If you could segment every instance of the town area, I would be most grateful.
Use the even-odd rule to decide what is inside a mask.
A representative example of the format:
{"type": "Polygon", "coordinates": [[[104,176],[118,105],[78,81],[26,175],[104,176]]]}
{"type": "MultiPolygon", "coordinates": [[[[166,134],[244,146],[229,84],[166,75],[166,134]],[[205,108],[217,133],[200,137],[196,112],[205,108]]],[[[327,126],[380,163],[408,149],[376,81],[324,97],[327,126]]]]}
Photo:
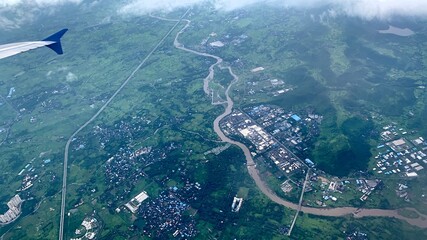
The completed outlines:
{"type": "Polygon", "coordinates": [[[307,168],[315,166],[314,162],[307,158],[307,150],[315,140],[319,133],[319,126],[323,117],[319,115],[311,113],[298,114],[291,112],[286,112],[281,107],[261,105],[240,110],[235,110],[221,122],[221,127],[226,135],[233,138],[247,142],[252,155],[257,159],[269,159],[268,161],[276,166],[281,171],[276,174],[279,179],[284,176],[292,182],[298,184],[302,183],[307,168]]]}
{"type": "Polygon", "coordinates": [[[362,172],[351,177],[343,178],[333,177],[317,169],[315,161],[309,159],[306,150],[311,147],[319,133],[319,126],[323,117],[312,112],[298,112],[286,111],[278,106],[266,105],[259,105],[235,110],[221,122],[221,127],[226,135],[236,140],[246,143],[255,159],[257,164],[261,164],[268,167],[280,184],[276,189],[280,189],[283,196],[293,199],[297,198],[302,187],[307,169],[311,169],[308,183],[303,192],[312,192],[305,196],[303,203],[308,206],[327,207],[346,205],[360,206],[369,199],[376,190],[385,188],[383,178],[394,175],[402,179],[401,183],[394,186],[398,197],[408,199],[406,180],[417,177],[419,173],[423,171],[427,161],[427,144],[424,139],[393,125],[384,126],[379,138],[380,143],[377,148],[377,153],[372,171],[362,172]]]}
{"type": "Polygon", "coordinates": [[[372,170],[378,174],[403,176],[412,177],[417,177],[419,172],[423,171],[424,167],[427,163],[427,144],[423,137],[415,137],[413,136],[402,128],[399,128],[393,125],[383,126],[384,131],[380,134],[381,138],[381,143],[377,148],[379,153],[375,156],[376,162],[376,166],[372,170]]]}

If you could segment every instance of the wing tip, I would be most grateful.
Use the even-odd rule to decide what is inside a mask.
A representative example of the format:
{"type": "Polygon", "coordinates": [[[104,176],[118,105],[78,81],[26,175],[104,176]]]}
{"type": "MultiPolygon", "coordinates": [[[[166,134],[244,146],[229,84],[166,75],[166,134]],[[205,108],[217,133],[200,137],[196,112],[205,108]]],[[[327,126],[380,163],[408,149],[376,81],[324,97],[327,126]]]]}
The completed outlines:
{"type": "Polygon", "coordinates": [[[61,30],[42,40],[45,41],[53,41],[54,43],[46,46],[48,47],[54,51],[59,55],[63,54],[62,46],[60,41],[62,36],[68,31],[68,28],[65,28],[61,30]]]}

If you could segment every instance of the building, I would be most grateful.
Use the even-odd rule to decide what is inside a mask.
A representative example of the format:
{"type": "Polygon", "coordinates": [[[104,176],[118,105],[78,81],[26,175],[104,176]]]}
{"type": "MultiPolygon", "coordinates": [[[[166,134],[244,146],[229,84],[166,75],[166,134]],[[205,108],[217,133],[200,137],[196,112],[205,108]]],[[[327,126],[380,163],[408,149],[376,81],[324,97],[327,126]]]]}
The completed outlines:
{"type": "Polygon", "coordinates": [[[313,167],[315,165],[314,162],[313,163],[310,159],[306,158],[305,161],[310,167],[313,167]]]}
{"type": "Polygon", "coordinates": [[[23,201],[22,200],[19,196],[20,195],[15,195],[7,204],[8,208],[9,207],[8,211],[2,215],[0,215],[0,223],[5,224],[11,223],[12,222],[20,215],[21,211],[21,205],[23,201]]]}
{"type": "Polygon", "coordinates": [[[133,213],[135,213],[138,209],[142,202],[148,198],[149,197],[145,191],[143,191],[135,197],[133,198],[127,203],[124,205],[133,213]]]}
{"type": "Polygon", "coordinates": [[[243,200],[243,198],[240,198],[234,197],[233,202],[231,208],[232,208],[232,212],[238,212],[240,210],[243,200]]]}
{"type": "Polygon", "coordinates": [[[295,114],[291,116],[291,118],[298,122],[299,121],[302,119],[297,115],[295,114]]]}

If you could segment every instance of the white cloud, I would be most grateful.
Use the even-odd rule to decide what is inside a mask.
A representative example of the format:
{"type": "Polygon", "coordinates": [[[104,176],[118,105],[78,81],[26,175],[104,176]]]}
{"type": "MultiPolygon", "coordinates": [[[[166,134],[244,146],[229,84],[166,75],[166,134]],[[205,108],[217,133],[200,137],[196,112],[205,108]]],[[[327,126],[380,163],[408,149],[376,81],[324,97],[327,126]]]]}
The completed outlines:
{"type": "MultiPolygon", "coordinates": [[[[188,7],[199,4],[209,4],[217,9],[228,11],[251,5],[257,3],[264,3],[279,7],[288,8],[298,8],[311,9],[319,7],[323,7],[337,15],[346,15],[360,17],[364,19],[371,19],[375,18],[382,19],[388,19],[394,16],[404,16],[427,17],[427,0],[127,0],[118,10],[119,13],[125,15],[129,14],[136,15],[144,14],[154,11],[171,11],[179,8],[188,7]]],[[[52,13],[56,7],[69,3],[74,4],[81,4],[85,2],[90,5],[95,4],[101,5],[106,3],[99,0],[0,0],[0,29],[10,29],[17,28],[34,20],[42,13],[52,13]]]]}
{"type": "Polygon", "coordinates": [[[238,1],[224,0],[217,0],[213,2],[215,3],[214,4],[217,9],[224,10],[228,11],[233,10],[247,6],[254,5],[252,4],[259,3],[276,3],[281,1],[267,0],[248,0],[244,1],[236,0],[238,1]]]}
{"type": "Polygon", "coordinates": [[[54,7],[62,5],[68,3],[76,4],[80,4],[83,0],[0,0],[0,29],[11,29],[18,28],[22,25],[30,22],[34,20],[40,12],[51,13],[54,9],[54,7]]]}
{"type": "Polygon", "coordinates": [[[1,7],[13,6],[18,4],[22,1],[20,0],[0,0],[0,7],[1,7]]]}
{"type": "Polygon", "coordinates": [[[284,1],[284,5],[290,7],[297,7],[312,8],[321,6],[324,7],[328,7],[339,13],[360,17],[366,19],[371,19],[375,18],[380,19],[387,19],[394,16],[404,16],[427,17],[427,0],[299,0],[288,0],[284,1]]]}
{"type": "Polygon", "coordinates": [[[66,76],[66,81],[69,82],[73,82],[77,80],[78,80],[77,74],[76,76],[74,73],[70,72],[68,72],[66,76]]]}
{"type": "Polygon", "coordinates": [[[169,0],[134,0],[119,9],[119,13],[124,14],[135,14],[133,15],[145,14],[154,11],[164,11],[168,12],[178,8],[188,7],[199,4],[213,4],[217,9],[224,10],[228,11],[240,8],[257,3],[264,2],[281,2],[276,0],[177,0],[173,1],[169,0]]]}
{"type": "Polygon", "coordinates": [[[343,10],[350,15],[361,16],[369,19],[374,18],[388,18],[394,15],[407,16],[414,16],[423,17],[427,16],[427,0],[379,0],[373,1],[365,0],[353,1],[347,0],[345,5],[343,6],[343,10]]]}
{"type": "Polygon", "coordinates": [[[130,3],[126,5],[119,9],[119,13],[124,14],[131,14],[135,15],[144,14],[154,11],[171,11],[177,8],[187,7],[205,2],[206,1],[200,0],[177,0],[173,1],[167,0],[135,0],[130,3]]]}
{"type": "Polygon", "coordinates": [[[70,3],[80,4],[83,0],[0,0],[0,7],[12,7],[22,5],[26,5],[42,7],[47,6],[54,6],[59,4],[70,3]]]}
{"type": "Polygon", "coordinates": [[[338,14],[343,14],[360,17],[366,19],[371,19],[375,18],[382,19],[386,19],[395,16],[404,16],[427,17],[427,0],[209,0],[133,0],[118,11],[123,14],[144,14],[148,12],[157,10],[170,11],[177,8],[186,7],[197,4],[205,4],[208,2],[212,3],[217,9],[228,10],[232,10],[250,5],[256,3],[266,3],[278,6],[292,8],[305,8],[307,9],[321,7],[326,7],[338,14]]]}
{"type": "MultiPolygon", "coordinates": [[[[15,22],[7,18],[0,15],[0,28],[5,29],[10,29],[19,28],[19,24],[18,24],[15,22]]],[[[0,13],[1,15],[1,10],[0,13]]]]}

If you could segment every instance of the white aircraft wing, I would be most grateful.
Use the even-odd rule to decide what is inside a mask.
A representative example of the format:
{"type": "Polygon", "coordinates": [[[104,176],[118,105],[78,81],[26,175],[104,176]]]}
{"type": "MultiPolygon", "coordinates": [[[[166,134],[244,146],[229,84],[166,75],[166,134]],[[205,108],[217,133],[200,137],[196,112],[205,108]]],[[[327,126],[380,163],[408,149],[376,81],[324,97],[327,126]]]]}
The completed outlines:
{"type": "Polygon", "coordinates": [[[56,43],[52,41],[35,41],[33,42],[22,42],[0,45],[0,59],[1,59],[18,54],[24,52],[41,47],[47,46],[51,44],[52,44],[56,43]]]}
{"type": "Polygon", "coordinates": [[[68,29],[63,29],[58,32],[52,35],[41,41],[22,42],[12,43],[1,45],[0,46],[0,59],[1,59],[15,55],[24,52],[34,49],[46,46],[47,47],[48,47],[54,51],[58,54],[62,54],[63,53],[61,44],[60,40],[61,38],[65,33],[68,29]]]}

